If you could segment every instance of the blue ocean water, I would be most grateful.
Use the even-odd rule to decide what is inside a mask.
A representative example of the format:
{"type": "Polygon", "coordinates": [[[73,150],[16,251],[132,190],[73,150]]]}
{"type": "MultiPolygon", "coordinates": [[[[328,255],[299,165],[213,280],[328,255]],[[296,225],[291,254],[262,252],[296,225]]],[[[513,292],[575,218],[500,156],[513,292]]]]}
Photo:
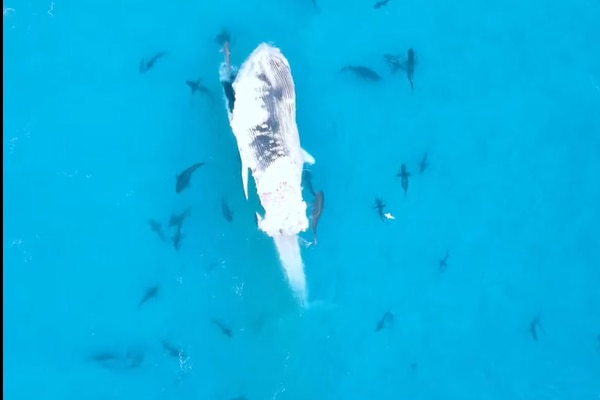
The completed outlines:
{"type": "Polygon", "coordinates": [[[3,271],[3,392],[7,399],[312,399],[503,399],[596,399],[600,397],[600,30],[600,3],[591,0],[553,1],[391,1],[377,9],[374,1],[308,0],[223,0],[219,2],[3,0],[3,176],[4,180],[3,271]],[[262,41],[274,42],[289,59],[296,84],[297,118],[302,144],[318,161],[311,168],[314,187],[326,195],[317,244],[303,248],[310,298],[316,305],[305,311],[298,308],[284,279],[271,240],[255,228],[256,201],[245,201],[241,185],[239,160],[222,101],[217,71],[224,54],[213,38],[225,28],[231,33],[231,60],[238,65],[262,41]],[[397,54],[402,61],[410,47],[416,51],[413,93],[404,70],[393,73],[381,55],[397,54]],[[179,250],[173,247],[168,218],[189,209],[179,250]],[[205,162],[182,193],[175,193],[175,175],[196,162],[205,162]],[[373,68],[383,79],[373,83],[340,69],[348,64],[373,68]],[[140,60],[165,52],[145,74],[139,71],[140,60]],[[403,163],[410,174],[406,195],[396,174],[403,163]],[[185,81],[198,79],[210,93],[192,93],[185,81]],[[393,219],[380,218],[373,204],[380,197],[393,219]],[[162,224],[164,240],[148,226],[151,218],[162,224]],[[223,200],[234,214],[231,223],[222,216],[223,200]],[[425,153],[429,166],[419,172],[425,153]]]}

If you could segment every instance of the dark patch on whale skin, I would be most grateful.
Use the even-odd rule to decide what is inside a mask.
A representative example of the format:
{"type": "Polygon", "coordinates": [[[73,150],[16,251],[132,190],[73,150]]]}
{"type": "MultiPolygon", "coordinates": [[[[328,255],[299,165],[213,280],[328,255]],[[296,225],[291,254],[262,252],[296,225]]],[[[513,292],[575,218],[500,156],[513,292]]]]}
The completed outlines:
{"type": "Polygon", "coordinates": [[[225,80],[221,82],[227,101],[227,107],[230,113],[233,113],[235,102],[235,92],[233,87],[233,83],[237,76],[237,72],[230,71],[230,75],[228,80],[225,80]]]}
{"type": "Polygon", "coordinates": [[[235,94],[232,83],[230,82],[222,82],[222,86],[227,100],[227,106],[229,113],[233,113],[235,102],[235,94]]]}
{"type": "Polygon", "coordinates": [[[280,131],[281,127],[279,120],[276,118],[278,106],[283,96],[283,91],[280,87],[273,91],[273,88],[264,74],[260,74],[259,79],[266,83],[267,89],[262,96],[263,103],[268,115],[267,120],[254,126],[251,130],[254,134],[254,138],[250,145],[256,156],[258,166],[261,170],[265,170],[275,161],[279,158],[289,155],[289,152],[286,147],[280,131]]]}
{"type": "Polygon", "coordinates": [[[276,60],[269,60],[269,69],[275,73],[274,81],[273,83],[265,73],[256,74],[256,78],[263,83],[259,90],[264,109],[267,111],[268,117],[265,121],[251,128],[253,139],[250,146],[256,156],[257,163],[257,167],[264,171],[275,161],[280,158],[291,155],[285,144],[281,129],[281,124],[277,117],[284,106],[283,102],[286,93],[286,89],[285,85],[289,83],[289,73],[287,65],[276,60]]]}
{"type": "Polygon", "coordinates": [[[278,101],[281,101],[283,98],[283,94],[284,92],[282,88],[280,87],[270,88],[269,96],[270,96],[278,101]]]}
{"type": "Polygon", "coordinates": [[[267,74],[261,73],[257,75],[257,77],[260,81],[264,83],[268,86],[271,87],[272,85],[270,81],[266,75],[267,74]]]}
{"type": "Polygon", "coordinates": [[[256,76],[259,80],[265,84],[265,92],[261,95],[262,100],[266,102],[266,103],[276,101],[281,101],[283,98],[283,92],[284,94],[283,88],[273,85],[268,78],[263,72],[256,76]]]}
{"type": "Polygon", "coordinates": [[[253,132],[257,132],[263,134],[265,134],[279,132],[280,125],[279,121],[272,116],[270,115],[266,121],[262,124],[254,126],[252,129],[253,132]]]}
{"type": "Polygon", "coordinates": [[[259,169],[264,171],[275,161],[279,158],[287,156],[288,152],[277,131],[273,132],[261,132],[255,136],[250,145],[254,152],[255,152],[259,169]]]}

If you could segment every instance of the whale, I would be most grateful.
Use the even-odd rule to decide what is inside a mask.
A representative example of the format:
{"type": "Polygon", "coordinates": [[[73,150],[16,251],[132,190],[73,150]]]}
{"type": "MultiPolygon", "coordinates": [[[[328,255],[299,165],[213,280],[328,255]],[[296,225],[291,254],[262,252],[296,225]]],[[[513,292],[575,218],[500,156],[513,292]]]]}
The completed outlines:
{"type": "Polygon", "coordinates": [[[307,205],[302,196],[302,172],[305,164],[315,164],[315,158],[302,148],[296,121],[296,102],[295,87],[289,62],[280,49],[271,44],[264,42],[257,46],[238,68],[222,63],[219,70],[220,79],[231,129],[235,137],[241,162],[241,177],[244,194],[247,200],[249,175],[253,177],[259,199],[265,215],[256,214],[258,228],[272,238],[290,286],[301,303],[306,304],[307,288],[298,235],[308,229],[307,205]]]}
{"type": "MultiPolygon", "coordinates": [[[[221,63],[219,67],[219,79],[222,86],[225,107],[232,130],[233,130],[232,120],[236,97],[234,87],[234,83],[238,73],[238,67],[230,64],[229,60],[228,45],[227,42],[225,47],[226,57],[226,61],[221,63]]],[[[250,164],[244,165],[242,158],[242,172],[241,176],[245,198],[248,199],[248,169],[251,169],[250,164]]],[[[311,165],[315,164],[315,158],[302,147],[300,149],[304,163],[311,165]]],[[[292,85],[291,90],[293,91],[292,100],[295,104],[295,88],[290,74],[290,80],[286,82],[292,85]]],[[[237,136],[234,131],[239,150],[240,143],[237,136]]],[[[262,45],[270,46],[263,42],[255,51],[260,49],[262,45]]],[[[294,117],[295,124],[295,107],[293,111],[294,117]]],[[[283,56],[279,49],[273,48],[279,52],[283,56]]],[[[248,60],[253,56],[251,55],[248,60]]]]}

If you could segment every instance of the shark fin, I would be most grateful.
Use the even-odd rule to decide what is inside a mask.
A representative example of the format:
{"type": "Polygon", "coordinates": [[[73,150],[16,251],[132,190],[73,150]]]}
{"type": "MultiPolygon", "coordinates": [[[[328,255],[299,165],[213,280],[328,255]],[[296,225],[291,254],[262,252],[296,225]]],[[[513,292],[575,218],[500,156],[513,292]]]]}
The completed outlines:
{"type": "Polygon", "coordinates": [[[304,163],[311,165],[315,164],[316,161],[312,155],[302,148],[302,151],[304,163]]]}

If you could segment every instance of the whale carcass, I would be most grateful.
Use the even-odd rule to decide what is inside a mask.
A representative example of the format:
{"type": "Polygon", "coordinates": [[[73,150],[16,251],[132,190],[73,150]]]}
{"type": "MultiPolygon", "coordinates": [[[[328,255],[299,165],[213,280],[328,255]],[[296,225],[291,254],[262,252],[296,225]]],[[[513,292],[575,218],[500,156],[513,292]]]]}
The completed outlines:
{"type": "Polygon", "coordinates": [[[308,229],[307,206],[302,196],[302,172],[304,163],[314,163],[314,158],[302,149],[296,120],[295,87],[288,61],[279,49],[267,43],[261,43],[248,57],[237,70],[230,66],[226,55],[227,62],[221,65],[220,76],[224,91],[230,125],[237,142],[242,168],[241,174],[244,193],[248,199],[248,172],[252,174],[260,201],[265,213],[263,217],[257,213],[258,228],[273,238],[281,262],[290,285],[301,302],[306,303],[307,290],[298,234],[308,229]]]}

